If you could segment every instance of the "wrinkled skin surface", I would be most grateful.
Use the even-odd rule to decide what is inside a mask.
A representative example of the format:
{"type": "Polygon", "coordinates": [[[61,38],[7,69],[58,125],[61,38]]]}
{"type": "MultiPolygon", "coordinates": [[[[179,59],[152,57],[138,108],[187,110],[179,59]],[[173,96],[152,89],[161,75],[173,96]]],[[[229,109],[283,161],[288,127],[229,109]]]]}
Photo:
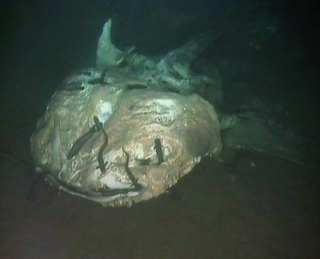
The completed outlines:
{"type": "Polygon", "coordinates": [[[63,81],[49,103],[46,112],[39,121],[31,139],[31,147],[37,169],[41,173],[46,172],[46,180],[61,189],[74,195],[98,202],[106,206],[129,206],[134,202],[150,199],[163,193],[181,177],[188,173],[205,156],[217,156],[223,148],[220,138],[220,125],[213,106],[196,94],[191,94],[194,87],[205,84],[213,84],[217,82],[204,76],[190,74],[189,67],[191,63],[208,45],[212,39],[211,35],[192,41],[180,48],[170,52],[162,58],[151,58],[135,53],[132,48],[124,52],[118,50],[111,41],[111,19],[105,25],[97,45],[97,67],[76,72],[63,81]],[[123,60],[127,66],[119,67],[123,60]]]}
{"type": "Polygon", "coordinates": [[[47,180],[61,189],[75,195],[99,202],[106,206],[130,206],[133,202],[137,202],[155,197],[165,192],[168,188],[176,183],[179,178],[188,173],[203,156],[215,156],[220,153],[222,146],[220,139],[220,126],[215,112],[212,106],[197,95],[183,96],[173,93],[145,90],[132,90],[124,92],[113,88],[95,86],[90,89],[90,98],[85,103],[88,94],[81,92],[72,97],[65,98],[61,92],[57,93],[50,102],[47,112],[39,122],[38,128],[32,136],[32,149],[37,166],[42,171],[48,170],[52,173],[47,175],[47,180]],[[104,172],[99,165],[99,154],[106,137],[101,131],[93,133],[90,137],[81,147],[78,153],[68,160],[68,157],[72,144],[77,142],[90,128],[94,127],[94,115],[99,118],[108,137],[108,145],[103,151],[102,158],[103,162],[108,162],[104,172]],[[143,188],[136,192],[126,172],[126,156],[123,149],[129,154],[128,168],[143,188]],[[163,162],[159,164],[155,144],[155,139],[159,139],[162,143],[160,149],[163,153],[163,162]],[[108,105],[115,107],[111,115],[103,112],[103,106],[108,105]],[[79,102],[85,104],[75,121],[74,116],[77,112],[79,102]],[[121,189],[126,190],[122,192],[114,194],[113,191],[121,189]],[[149,160],[144,166],[141,161],[149,160]]]}
{"type": "MultiPolygon", "coordinates": [[[[173,50],[163,57],[147,57],[133,52],[132,48],[126,52],[121,52],[121,60],[126,61],[127,66],[117,67],[120,63],[107,60],[106,64],[116,64],[116,67],[100,67],[81,70],[71,75],[63,81],[49,103],[46,112],[38,122],[37,127],[31,138],[32,153],[39,173],[46,172],[47,181],[68,193],[101,203],[105,206],[131,206],[133,202],[138,202],[159,196],[186,174],[205,156],[217,156],[221,153],[220,124],[213,106],[192,91],[208,85],[213,89],[211,99],[216,104],[221,104],[222,98],[219,79],[190,73],[190,65],[215,37],[211,35],[190,42],[179,49],[173,50]]],[[[314,154],[303,155],[309,146],[295,136],[291,139],[273,134],[270,125],[253,114],[249,114],[230,121],[223,119],[223,140],[225,147],[222,156],[225,161],[232,159],[235,150],[244,149],[267,153],[286,159],[301,165],[313,167],[314,154]]],[[[110,53],[120,53],[112,43],[110,38],[106,38],[110,53]]],[[[100,37],[99,42],[105,40],[100,37]]]]}

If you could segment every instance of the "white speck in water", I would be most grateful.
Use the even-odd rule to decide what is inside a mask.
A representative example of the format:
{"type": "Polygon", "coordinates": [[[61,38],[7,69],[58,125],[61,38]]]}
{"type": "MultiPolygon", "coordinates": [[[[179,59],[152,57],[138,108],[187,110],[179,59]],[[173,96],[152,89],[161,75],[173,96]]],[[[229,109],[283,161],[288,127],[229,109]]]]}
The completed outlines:
{"type": "Polygon", "coordinates": [[[230,181],[232,182],[236,180],[236,176],[235,175],[231,175],[233,176],[230,176],[230,181]]]}

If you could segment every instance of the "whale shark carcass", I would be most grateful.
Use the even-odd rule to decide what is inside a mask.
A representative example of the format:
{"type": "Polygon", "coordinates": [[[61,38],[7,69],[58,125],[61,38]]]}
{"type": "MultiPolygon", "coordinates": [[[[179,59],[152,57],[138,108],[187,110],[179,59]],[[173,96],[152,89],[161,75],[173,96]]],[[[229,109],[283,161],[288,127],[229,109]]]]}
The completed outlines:
{"type": "Polygon", "coordinates": [[[193,73],[190,67],[192,63],[218,36],[210,34],[200,36],[180,48],[172,50],[166,56],[148,57],[135,52],[133,47],[121,52],[111,41],[111,19],[103,26],[103,31],[98,41],[96,67],[79,70],[67,77],[57,89],[49,102],[45,113],[39,120],[36,128],[31,137],[31,149],[37,172],[44,175],[49,183],[68,193],[109,206],[130,206],[135,203],[156,197],[163,193],[191,170],[204,157],[218,158],[222,154],[225,158],[237,149],[249,149],[274,155],[305,165],[311,164],[296,147],[297,141],[288,141],[281,137],[271,134],[270,124],[253,114],[224,116],[215,110],[214,106],[219,107],[223,101],[219,79],[193,73]],[[211,87],[211,104],[196,92],[204,85],[211,87]]]}

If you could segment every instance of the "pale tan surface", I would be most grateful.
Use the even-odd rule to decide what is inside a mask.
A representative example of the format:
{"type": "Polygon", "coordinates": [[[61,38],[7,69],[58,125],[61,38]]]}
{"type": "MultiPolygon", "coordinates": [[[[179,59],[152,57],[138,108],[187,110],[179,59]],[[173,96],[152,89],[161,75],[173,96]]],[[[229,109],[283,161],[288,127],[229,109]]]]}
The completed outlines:
{"type": "Polygon", "coordinates": [[[220,138],[220,125],[213,106],[197,95],[184,96],[173,93],[148,90],[135,90],[125,91],[120,88],[105,86],[89,86],[83,92],[73,93],[62,91],[55,94],[50,101],[46,112],[40,120],[31,140],[32,152],[37,167],[50,171],[52,176],[46,176],[49,182],[59,187],[58,180],[72,187],[77,187],[79,191],[88,193],[87,198],[101,203],[105,206],[131,206],[132,202],[137,202],[155,197],[163,193],[185,175],[205,156],[216,157],[223,147],[220,138]],[[104,141],[104,135],[100,132],[94,134],[85,144],[74,158],[67,160],[67,155],[71,148],[73,143],[93,126],[93,119],[94,115],[105,122],[103,127],[108,137],[108,145],[103,154],[104,161],[108,161],[105,174],[101,174],[100,170],[97,166],[97,159],[100,148],[104,141]],[[108,183],[115,181],[122,186],[117,188],[130,188],[131,182],[127,176],[124,165],[126,160],[122,147],[130,154],[129,167],[135,177],[145,187],[142,192],[116,197],[102,197],[93,193],[105,186],[115,188],[108,183]],[[165,161],[158,166],[154,145],[155,138],[160,138],[165,161]],[[106,115],[102,108],[104,103],[111,106],[114,113],[106,115]],[[151,158],[151,163],[147,166],[141,166],[138,159],[151,158]]]}
{"type": "MultiPolygon", "coordinates": [[[[224,167],[214,162],[199,164],[193,172],[181,179],[172,192],[130,208],[103,208],[98,204],[61,193],[41,181],[37,187],[37,200],[29,203],[25,198],[31,179],[23,168],[0,156],[0,223],[0,258],[9,259],[52,259],[133,259],[182,259],[312,259],[319,258],[319,226],[320,204],[319,173],[265,155],[249,156],[243,156],[234,168],[224,167]]],[[[104,13],[100,23],[94,24],[99,8],[86,1],[92,8],[83,7],[83,16],[77,16],[76,9],[84,6],[72,6],[67,20],[50,20],[50,28],[36,31],[36,40],[25,43],[23,50],[17,39],[9,38],[7,47],[3,52],[5,62],[2,67],[1,86],[8,89],[1,92],[1,131],[4,118],[10,121],[8,130],[2,131],[0,141],[2,150],[31,164],[28,138],[34,129],[36,120],[44,113],[46,105],[56,86],[68,74],[78,68],[88,67],[88,59],[96,44],[90,49],[91,40],[85,40],[94,35],[86,33],[100,27],[106,17],[104,13]],[[65,37],[67,33],[75,33],[70,37],[65,37]],[[19,129],[24,135],[16,134],[19,129]],[[71,29],[69,24],[75,24],[71,29]],[[79,49],[84,45],[89,47],[79,49]]],[[[278,52],[284,62],[271,63],[273,69],[265,77],[258,74],[260,82],[269,89],[270,85],[281,90],[284,83],[288,81],[288,88],[283,88],[285,99],[293,108],[294,122],[301,125],[303,132],[314,132],[317,137],[319,129],[317,121],[309,119],[317,107],[301,93],[295,91],[313,80],[309,73],[282,73],[290,61],[285,54],[278,52]]],[[[146,32],[135,26],[140,20],[133,24],[126,16],[128,30],[121,31],[130,42],[143,42],[145,46],[158,45],[181,37],[180,29],[175,26],[163,26],[159,21],[159,30],[150,29],[146,32]],[[142,38],[142,33],[149,37],[142,38]]],[[[240,33],[240,37],[233,37],[230,46],[237,47],[245,38],[240,33]]],[[[172,24],[177,22],[172,15],[166,21],[172,24]]],[[[244,16],[235,16],[241,26],[244,16]]],[[[273,103],[277,93],[271,93],[273,103]]],[[[224,21],[230,21],[233,17],[227,16],[224,21]]],[[[310,71],[310,67],[304,66],[304,71],[310,71]]],[[[317,96],[313,94],[314,100],[318,104],[317,96]]],[[[170,41],[165,47],[171,49],[170,41]]]]}

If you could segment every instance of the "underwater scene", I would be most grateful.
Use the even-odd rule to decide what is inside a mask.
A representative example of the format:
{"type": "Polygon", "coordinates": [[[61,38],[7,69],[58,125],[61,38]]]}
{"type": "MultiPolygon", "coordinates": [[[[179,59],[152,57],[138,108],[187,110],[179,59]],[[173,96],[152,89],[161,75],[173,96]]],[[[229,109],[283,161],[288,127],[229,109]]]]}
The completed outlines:
{"type": "Polygon", "coordinates": [[[23,1],[5,1],[0,4],[1,17],[0,136],[0,258],[109,259],[219,258],[224,259],[319,259],[320,247],[320,125],[318,88],[320,80],[320,5],[314,1],[232,1],[192,1],[104,0],[86,1],[82,0],[50,1],[27,0],[23,1]]]}

